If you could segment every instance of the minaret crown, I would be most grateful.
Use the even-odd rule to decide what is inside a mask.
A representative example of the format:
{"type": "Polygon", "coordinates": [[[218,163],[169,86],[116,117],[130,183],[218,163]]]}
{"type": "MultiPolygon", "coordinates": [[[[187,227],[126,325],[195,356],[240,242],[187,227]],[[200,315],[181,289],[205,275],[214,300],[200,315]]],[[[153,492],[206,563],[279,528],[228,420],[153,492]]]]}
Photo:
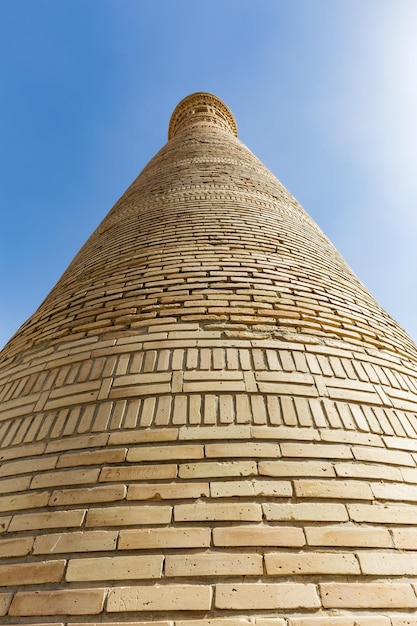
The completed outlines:
{"type": "Polygon", "coordinates": [[[168,139],[170,139],[179,132],[185,129],[202,123],[219,127],[237,137],[237,126],[233,115],[230,110],[219,98],[212,94],[204,92],[197,92],[186,97],[179,103],[172,114],[169,126],[168,139]]]}

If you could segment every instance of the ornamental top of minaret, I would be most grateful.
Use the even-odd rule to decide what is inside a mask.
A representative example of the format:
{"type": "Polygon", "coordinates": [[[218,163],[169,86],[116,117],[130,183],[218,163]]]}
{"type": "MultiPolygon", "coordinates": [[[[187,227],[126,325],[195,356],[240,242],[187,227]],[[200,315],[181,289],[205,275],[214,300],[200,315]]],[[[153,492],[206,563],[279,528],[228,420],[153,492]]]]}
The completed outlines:
{"type": "Polygon", "coordinates": [[[177,105],[171,117],[169,126],[168,139],[170,139],[179,132],[185,129],[201,123],[217,126],[237,137],[237,126],[233,115],[230,110],[219,98],[212,94],[204,92],[197,92],[186,97],[177,105]]]}

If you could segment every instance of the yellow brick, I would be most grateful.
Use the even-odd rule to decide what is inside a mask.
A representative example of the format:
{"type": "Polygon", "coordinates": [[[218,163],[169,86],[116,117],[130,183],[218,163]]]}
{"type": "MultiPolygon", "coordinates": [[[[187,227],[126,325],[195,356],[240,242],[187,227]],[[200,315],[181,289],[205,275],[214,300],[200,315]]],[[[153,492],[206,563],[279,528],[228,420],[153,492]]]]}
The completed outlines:
{"type": "Polygon", "coordinates": [[[165,506],[158,506],[131,506],[90,509],[87,514],[86,523],[86,527],[113,526],[117,526],[143,524],[165,524],[171,522],[171,507],[165,506]]]}
{"type": "Polygon", "coordinates": [[[212,520],[225,521],[231,520],[254,521],[261,521],[262,517],[262,512],[261,505],[254,503],[243,504],[237,503],[218,504],[211,502],[206,503],[199,503],[176,505],[174,508],[174,517],[175,521],[208,521],[212,520]]]}
{"type": "Polygon", "coordinates": [[[417,484],[417,468],[402,468],[401,471],[401,475],[402,477],[398,479],[397,477],[397,480],[403,480],[406,482],[417,484]]]}
{"type": "Polygon", "coordinates": [[[209,483],[172,483],[162,484],[158,483],[152,484],[143,484],[138,485],[130,485],[128,491],[127,500],[133,500],[182,499],[196,499],[209,496],[209,483]]]}
{"type": "Polygon", "coordinates": [[[258,388],[261,393],[292,397],[299,396],[313,398],[318,397],[318,391],[313,385],[291,384],[258,381],[258,388]]]}
{"type": "Polygon", "coordinates": [[[335,526],[322,526],[306,527],[305,532],[308,544],[316,546],[359,547],[392,547],[392,540],[389,531],[383,528],[377,527],[368,527],[346,526],[339,525],[335,526]]]}
{"type": "Polygon", "coordinates": [[[184,382],[183,387],[184,393],[203,393],[212,392],[216,393],[237,392],[244,392],[246,388],[243,380],[236,380],[232,381],[220,379],[213,381],[184,382]]]}
{"type": "Polygon", "coordinates": [[[13,594],[5,593],[0,593],[0,616],[3,616],[7,614],[8,610],[9,607],[12,600],[13,594]]]}
{"type": "Polygon", "coordinates": [[[105,486],[90,488],[73,489],[54,491],[51,496],[49,503],[50,506],[58,506],[76,504],[82,504],[102,502],[113,502],[125,499],[127,488],[123,485],[116,485],[114,486],[105,486]]]}
{"type": "MultiPolygon", "coordinates": [[[[175,626],[253,626],[253,622],[249,621],[250,618],[242,617],[214,617],[213,619],[181,620],[175,620],[175,626]]],[[[273,626],[287,626],[280,619],[277,623],[275,619],[273,626]]]]}
{"type": "Polygon", "coordinates": [[[355,555],[344,553],[327,553],[323,552],[311,553],[280,552],[276,553],[265,554],[265,562],[267,574],[272,576],[305,575],[314,575],[318,574],[337,575],[360,574],[358,562],[355,555]]]}
{"type": "MultiPolygon", "coordinates": [[[[21,446],[17,447],[14,446],[8,449],[2,449],[0,453],[0,460],[4,462],[11,459],[20,459],[28,457],[33,457],[35,461],[39,459],[43,460],[48,457],[43,456],[45,451],[45,443],[37,443],[33,444],[25,444],[25,446],[21,446]]],[[[17,472],[12,471],[11,474],[18,473],[23,473],[17,469],[17,472]]],[[[16,463],[20,463],[17,460],[16,463]]]]}
{"type": "Polygon", "coordinates": [[[417,547],[417,528],[393,528],[392,531],[394,543],[395,547],[396,547],[402,550],[415,550],[417,547]]]}
{"type": "Polygon", "coordinates": [[[57,464],[58,468],[70,467],[74,466],[79,467],[85,465],[98,465],[124,462],[127,450],[125,448],[111,449],[107,448],[104,450],[100,450],[84,452],[83,451],[66,453],[59,457],[57,464]]]}
{"type": "Polygon", "coordinates": [[[118,548],[122,550],[145,549],[188,548],[201,548],[210,546],[211,532],[209,528],[177,528],[157,528],[147,529],[121,530],[118,548]]]}
{"type": "Polygon", "coordinates": [[[417,574],[417,552],[403,554],[399,554],[392,551],[387,553],[373,552],[359,552],[358,556],[362,572],[366,575],[387,576],[387,575],[404,576],[412,576],[417,574]]]}
{"type": "Polygon", "coordinates": [[[177,466],[174,464],[163,464],[159,465],[145,465],[114,467],[107,467],[102,469],[100,476],[100,482],[126,482],[138,480],[165,479],[176,478],[177,474],[177,466]]]}
{"type": "Polygon", "coordinates": [[[9,527],[9,532],[31,530],[35,530],[43,528],[78,527],[82,525],[85,515],[85,510],[72,510],[68,511],[61,511],[27,514],[15,515],[12,520],[9,527]]]}
{"type": "Polygon", "coordinates": [[[294,618],[289,620],[289,626],[325,626],[349,626],[391,626],[390,618],[381,616],[361,616],[356,615],[353,617],[332,617],[327,615],[324,617],[314,617],[294,618]]]}
{"type": "Polygon", "coordinates": [[[47,583],[53,583],[60,582],[63,576],[66,561],[62,560],[57,561],[48,561],[31,563],[0,565],[0,586],[8,586],[29,585],[47,583]]]}
{"type": "Polygon", "coordinates": [[[262,505],[265,516],[268,521],[290,521],[294,520],[315,521],[348,521],[348,516],[345,506],[341,504],[317,503],[309,503],[289,504],[285,503],[283,504],[264,504],[262,505]]]}
{"type": "Polygon", "coordinates": [[[71,559],[68,563],[66,575],[66,580],[70,582],[109,581],[113,580],[140,579],[148,579],[160,578],[162,570],[163,556],[154,555],[140,556],[135,555],[133,556],[121,556],[113,557],[93,558],[71,559]]]}
{"type": "Polygon", "coordinates": [[[417,524],[417,507],[412,505],[368,504],[347,504],[347,509],[351,520],[355,522],[362,522],[382,524],[417,524]]]}
{"type": "Polygon", "coordinates": [[[257,371],[255,375],[256,380],[260,381],[279,382],[286,384],[294,383],[309,385],[314,385],[314,378],[309,374],[299,372],[279,371],[257,371]]]}
{"type": "Polygon", "coordinates": [[[287,626],[287,624],[286,620],[280,619],[278,618],[280,617],[272,617],[270,618],[266,617],[265,619],[259,618],[256,621],[256,626],[287,626]]]}
{"type": "Polygon", "coordinates": [[[374,608],[386,609],[387,608],[394,608],[403,610],[417,607],[417,598],[411,585],[391,582],[387,583],[372,583],[367,581],[367,584],[359,583],[322,583],[319,585],[324,608],[362,608],[368,610],[374,608]]]}
{"type": "Polygon", "coordinates": [[[237,439],[251,439],[251,426],[235,425],[225,425],[223,426],[203,426],[193,427],[185,426],[180,428],[179,433],[179,440],[194,440],[199,439],[203,440],[222,439],[230,440],[237,439]]]}
{"type": "Polygon", "coordinates": [[[295,493],[298,497],[317,498],[329,498],[342,500],[347,499],[358,500],[356,499],[373,500],[373,496],[371,488],[369,484],[364,482],[354,481],[331,480],[327,481],[311,480],[299,480],[294,482],[295,493]]]}
{"type": "Polygon", "coordinates": [[[4,558],[21,556],[25,556],[30,553],[32,548],[33,542],[33,538],[31,537],[14,538],[10,539],[5,537],[5,538],[0,539],[0,558],[4,558]]]}
{"type": "Polygon", "coordinates": [[[42,616],[65,615],[99,615],[103,609],[106,589],[67,589],[69,590],[17,592],[14,597],[9,611],[9,615],[14,616],[42,616]]]}
{"type": "Polygon", "coordinates": [[[84,393],[88,391],[96,391],[100,388],[101,382],[100,380],[91,380],[84,383],[77,383],[73,385],[66,385],[63,387],[56,387],[52,389],[49,395],[50,398],[59,398],[63,396],[71,396],[75,394],[79,394],[84,393]]]}
{"type": "Polygon", "coordinates": [[[260,475],[288,477],[293,476],[295,477],[300,476],[335,477],[335,472],[334,467],[330,462],[322,461],[288,461],[280,460],[278,461],[263,461],[259,462],[258,470],[260,475]]]}
{"type": "Polygon", "coordinates": [[[243,373],[239,371],[221,370],[213,371],[203,370],[198,371],[188,371],[184,373],[184,380],[191,381],[226,380],[241,380],[243,377],[243,373]]]}
{"type": "Polygon", "coordinates": [[[280,445],[282,454],[285,457],[317,458],[322,459],[350,459],[354,457],[351,450],[347,445],[330,445],[315,443],[317,444],[309,444],[287,443],[285,442],[280,445]]]}
{"type": "MultiPolygon", "coordinates": [[[[356,445],[377,447],[384,448],[384,444],[381,437],[378,435],[370,433],[364,433],[357,431],[340,430],[336,429],[321,429],[320,433],[322,440],[334,443],[347,443],[356,445]]],[[[379,398],[377,402],[379,403],[379,398]]]]}
{"type": "Polygon", "coordinates": [[[95,447],[100,448],[106,445],[109,437],[107,433],[102,434],[88,435],[84,435],[77,437],[63,438],[51,441],[47,444],[46,453],[61,452],[65,450],[83,450],[95,447]]]}
{"type": "Polygon", "coordinates": [[[114,380],[113,387],[128,386],[135,385],[155,384],[171,382],[172,372],[157,372],[159,373],[152,372],[154,373],[142,374],[135,374],[131,375],[117,376],[114,380]]]}
{"type": "Polygon", "coordinates": [[[0,477],[27,473],[31,474],[35,472],[43,471],[53,469],[57,462],[57,456],[44,456],[46,457],[26,459],[2,464],[0,468],[0,477]]]}
{"type": "Polygon", "coordinates": [[[415,467],[415,463],[411,454],[407,452],[396,450],[388,450],[384,448],[378,448],[362,446],[354,446],[352,449],[354,456],[358,461],[362,461],[396,465],[402,465],[415,467]]]}
{"type": "Polygon", "coordinates": [[[280,526],[263,526],[251,525],[245,526],[226,527],[218,527],[213,529],[213,541],[215,546],[221,546],[228,547],[239,546],[248,547],[267,546],[300,547],[305,544],[305,540],[303,532],[301,528],[280,526]]]}
{"type": "Polygon", "coordinates": [[[257,466],[255,462],[251,461],[231,461],[229,462],[212,462],[190,463],[181,464],[179,468],[179,477],[184,479],[189,478],[197,478],[231,476],[249,476],[257,474],[257,466]]]}
{"type": "Polygon", "coordinates": [[[109,394],[109,398],[113,400],[115,399],[136,398],[139,396],[156,396],[160,394],[169,394],[171,391],[171,383],[160,383],[161,384],[138,385],[140,386],[133,385],[129,387],[121,387],[116,389],[112,389],[109,394]]]}
{"type": "MultiPolygon", "coordinates": [[[[107,622],[108,626],[172,626],[173,622],[164,620],[163,621],[157,620],[159,621],[146,621],[146,618],[144,618],[139,621],[115,621],[107,622]]],[[[102,622],[97,621],[89,622],[85,622],[81,623],[77,619],[76,626],[101,626],[102,622]]],[[[62,624],[58,624],[60,625],[54,623],[53,626],[65,626],[62,624]]],[[[38,626],[49,626],[49,624],[42,624],[38,626]]]]}
{"type": "Polygon", "coordinates": [[[31,478],[30,476],[23,476],[21,477],[16,477],[9,479],[4,480],[0,480],[0,493],[4,494],[9,493],[15,493],[20,491],[24,491],[28,489],[30,484],[31,478]]]}
{"type": "Polygon", "coordinates": [[[320,601],[314,584],[281,583],[275,584],[216,584],[215,607],[221,609],[235,609],[239,610],[260,609],[264,610],[283,609],[312,608],[320,608],[320,601]]]}
{"type": "Polygon", "coordinates": [[[212,596],[212,590],[210,586],[198,585],[153,585],[151,586],[142,586],[118,587],[110,590],[107,605],[107,611],[110,613],[118,612],[163,611],[206,611],[210,609],[212,596]]]}
{"type": "Polygon", "coordinates": [[[335,466],[336,473],[338,477],[355,478],[395,481],[402,481],[402,475],[399,468],[379,464],[373,466],[373,465],[362,463],[336,463],[335,466]]]}
{"type": "Polygon", "coordinates": [[[0,497],[0,511],[5,512],[20,510],[29,510],[33,508],[38,508],[47,506],[49,496],[49,492],[37,492],[39,493],[16,494],[0,497]]]}
{"type": "Polygon", "coordinates": [[[265,443],[257,442],[253,443],[249,442],[242,442],[238,443],[221,443],[207,444],[205,447],[205,453],[207,458],[229,458],[248,457],[252,458],[263,457],[268,457],[277,458],[281,456],[280,450],[278,444],[272,443],[265,443]]]}
{"type": "Polygon", "coordinates": [[[70,406],[74,406],[92,402],[96,400],[98,396],[98,390],[96,391],[91,391],[74,395],[63,396],[59,398],[53,400],[53,399],[47,401],[44,408],[47,411],[52,411],[55,409],[66,408],[70,406]]]}
{"type": "Polygon", "coordinates": [[[149,446],[138,448],[130,448],[127,454],[127,461],[130,462],[157,461],[187,459],[200,459],[204,457],[203,445],[185,445],[149,446]]]}
{"type": "Polygon", "coordinates": [[[115,550],[117,539],[117,531],[88,531],[68,533],[56,533],[45,535],[36,536],[33,553],[35,554],[44,554],[65,553],[115,550]]]}
{"type": "Polygon", "coordinates": [[[210,483],[210,493],[213,498],[241,496],[243,497],[248,496],[286,497],[292,497],[292,484],[288,481],[264,481],[254,479],[243,481],[234,481],[214,482],[210,483]]]}
{"type": "Polygon", "coordinates": [[[174,441],[178,439],[178,428],[157,428],[159,429],[145,430],[133,430],[116,432],[109,434],[109,445],[113,445],[136,444],[154,442],[161,442],[174,441]]]}
{"type": "MultiPolygon", "coordinates": [[[[414,440],[408,437],[385,436],[383,439],[387,448],[397,450],[403,450],[417,452],[417,442],[414,440]]],[[[407,403],[410,408],[405,410],[415,411],[415,400],[413,397],[413,402],[407,403]]]]}
{"type": "Polygon", "coordinates": [[[417,485],[391,484],[372,484],[372,490],[375,496],[375,498],[383,500],[395,500],[415,502],[417,501],[417,485]]]}
{"type": "Polygon", "coordinates": [[[179,576],[226,576],[230,575],[243,576],[260,576],[263,572],[263,559],[261,555],[255,553],[249,554],[240,553],[230,554],[219,552],[209,553],[186,555],[167,555],[165,563],[165,575],[174,577],[179,576]]]}
{"type": "Polygon", "coordinates": [[[279,426],[275,427],[265,426],[252,426],[250,430],[251,437],[257,439],[274,439],[275,441],[279,441],[287,439],[292,439],[296,436],[297,440],[302,441],[310,441],[319,440],[321,437],[319,431],[312,428],[295,428],[292,426],[279,426]]]}

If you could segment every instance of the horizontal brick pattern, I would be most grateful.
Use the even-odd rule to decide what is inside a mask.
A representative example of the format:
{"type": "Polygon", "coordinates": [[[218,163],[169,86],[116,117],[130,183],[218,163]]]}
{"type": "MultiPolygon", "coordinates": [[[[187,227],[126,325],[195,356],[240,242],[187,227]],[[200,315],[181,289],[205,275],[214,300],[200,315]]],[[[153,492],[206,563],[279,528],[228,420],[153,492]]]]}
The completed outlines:
{"type": "MultiPolygon", "coordinates": [[[[135,441],[125,454],[116,438],[105,455],[95,447],[88,453],[65,449],[42,455],[44,465],[35,464],[39,499],[23,501],[11,494],[11,503],[22,503],[4,519],[4,528],[0,538],[0,576],[2,587],[11,589],[9,606],[10,616],[26,615],[34,592],[22,589],[37,580],[38,584],[104,585],[102,596],[92,587],[93,598],[103,598],[103,607],[111,613],[148,614],[147,606],[160,606],[156,613],[206,610],[191,601],[180,608],[173,596],[191,586],[199,589],[195,601],[220,611],[281,611],[285,626],[292,624],[287,611],[316,609],[321,605],[326,610],[399,609],[401,604],[414,611],[416,593],[413,584],[401,582],[406,577],[417,580],[416,531],[417,507],[412,498],[402,502],[394,489],[413,484],[400,480],[413,468],[414,456],[409,451],[393,457],[377,440],[346,444],[340,431],[340,443],[327,441],[326,430],[312,430],[308,439],[304,430],[293,429],[292,442],[286,429],[278,442],[259,438],[264,431],[235,427],[236,439],[231,438],[233,431],[227,426],[209,430],[204,427],[174,433],[156,429],[141,444],[136,431],[135,441]],[[77,453],[81,459],[80,480],[90,480],[85,484],[64,485],[60,475],[78,470],[59,469],[52,475],[47,460],[52,459],[57,468],[75,465],[77,453]],[[363,468],[366,459],[367,472],[354,473],[348,481],[336,470],[342,465],[363,468]],[[110,469],[132,482],[107,486],[110,469]],[[325,464],[314,481],[300,471],[300,467],[314,468],[318,464],[325,464]],[[370,577],[369,608],[357,577],[370,577]],[[380,491],[380,485],[393,485],[393,493],[380,491]],[[229,443],[219,443],[223,428],[229,443]],[[395,470],[395,475],[386,476],[386,468],[395,470]],[[143,593],[151,582],[152,595],[143,593]],[[386,453],[391,464],[381,464],[386,453]],[[387,596],[392,585],[393,600],[387,596]],[[163,470],[175,466],[175,473],[163,470]]],[[[72,595],[63,588],[61,595],[54,591],[50,605],[57,616],[74,602],[73,615],[93,615],[94,607],[79,613],[72,595]]],[[[29,460],[6,462],[30,473],[29,460]]],[[[37,596],[32,615],[45,615],[37,596]]]]}

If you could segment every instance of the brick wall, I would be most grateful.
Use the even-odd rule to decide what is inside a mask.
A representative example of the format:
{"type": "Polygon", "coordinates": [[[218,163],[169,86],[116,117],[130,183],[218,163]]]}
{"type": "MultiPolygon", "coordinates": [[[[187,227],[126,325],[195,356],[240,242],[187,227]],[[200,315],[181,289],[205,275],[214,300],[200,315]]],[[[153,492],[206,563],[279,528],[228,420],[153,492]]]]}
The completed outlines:
{"type": "Polygon", "coordinates": [[[0,370],[0,614],[4,624],[92,625],[96,623],[176,626],[417,626],[417,349],[401,328],[378,306],[321,231],[271,173],[236,139],[233,118],[216,99],[202,94],[185,100],[173,116],[170,141],[152,160],[95,231],[45,301],[2,351],[0,370]]]}

